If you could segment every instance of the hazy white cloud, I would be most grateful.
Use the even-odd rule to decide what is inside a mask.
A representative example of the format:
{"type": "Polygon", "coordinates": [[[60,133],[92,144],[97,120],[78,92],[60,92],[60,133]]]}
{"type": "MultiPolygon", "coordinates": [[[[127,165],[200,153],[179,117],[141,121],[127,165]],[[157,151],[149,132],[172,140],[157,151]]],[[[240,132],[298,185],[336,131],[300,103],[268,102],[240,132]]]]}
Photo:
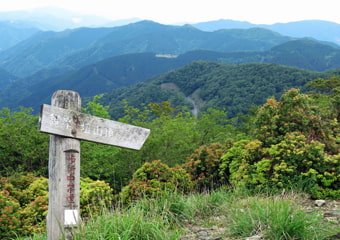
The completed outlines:
{"type": "Polygon", "coordinates": [[[275,0],[175,0],[142,0],[98,0],[94,1],[74,0],[11,0],[7,1],[3,1],[0,6],[0,11],[4,11],[51,6],[63,8],[85,14],[94,14],[113,19],[137,18],[148,19],[164,23],[189,22],[196,22],[220,19],[232,19],[236,20],[249,21],[253,23],[269,23],[295,21],[307,19],[316,19],[332,21],[340,23],[340,15],[338,12],[339,0],[287,0],[283,1],[275,0]]]}

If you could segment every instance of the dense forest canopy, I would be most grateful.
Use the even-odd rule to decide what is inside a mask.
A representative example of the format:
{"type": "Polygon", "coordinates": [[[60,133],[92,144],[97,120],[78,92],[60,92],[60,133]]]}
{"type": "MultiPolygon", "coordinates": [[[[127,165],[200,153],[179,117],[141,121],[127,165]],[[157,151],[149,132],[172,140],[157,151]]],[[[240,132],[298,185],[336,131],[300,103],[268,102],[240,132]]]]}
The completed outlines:
{"type": "Polygon", "coordinates": [[[298,88],[303,92],[307,90],[305,85],[307,82],[317,78],[327,78],[333,75],[340,74],[334,70],[320,73],[301,69],[274,64],[254,63],[232,65],[230,64],[205,61],[195,61],[183,67],[158,76],[141,83],[128,87],[117,89],[105,94],[100,102],[104,105],[109,105],[109,112],[114,118],[118,118],[122,116],[123,108],[123,104],[122,100],[127,100],[129,104],[138,108],[140,103],[168,101],[175,105],[186,106],[192,110],[193,104],[187,100],[189,96],[198,107],[201,112],[211,108],[222,110],[226,109],[229,117],[234,117],[240,113],[246,113],[251,108],[265,103],[266,99],[271,96],[278,98],[285,91],[291,88],[298,88]]]}

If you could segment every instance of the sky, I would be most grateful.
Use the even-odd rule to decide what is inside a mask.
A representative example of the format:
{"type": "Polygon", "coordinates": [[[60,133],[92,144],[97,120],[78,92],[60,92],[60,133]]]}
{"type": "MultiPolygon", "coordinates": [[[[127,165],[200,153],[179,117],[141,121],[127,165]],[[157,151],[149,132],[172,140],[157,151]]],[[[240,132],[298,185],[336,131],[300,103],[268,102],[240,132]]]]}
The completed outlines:
{"type": "Polygon", "coordinates": [[[83,14],[88,14],[102,16],[114,20],[137,18],[151,20],[165,24],[188,23],[193,23],[209,21],[221,19],[229,19],[241,21],[246,21],[257,24],[271,24],[280,22],[283,23],[304,20],[323,20],[335,22],[340,24],[340,15],[339,10],[340,4],[340,0],[118,0],[25,0],[1,0],[0,11],[11,11],[45,7],[57,7],[83,14]]]}

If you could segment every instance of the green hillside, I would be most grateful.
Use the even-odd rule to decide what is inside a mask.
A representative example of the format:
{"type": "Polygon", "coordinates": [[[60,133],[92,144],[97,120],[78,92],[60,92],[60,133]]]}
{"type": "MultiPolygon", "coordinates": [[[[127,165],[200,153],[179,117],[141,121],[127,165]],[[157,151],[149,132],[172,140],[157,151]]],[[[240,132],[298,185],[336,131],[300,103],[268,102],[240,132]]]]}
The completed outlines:
{"type": "Polygon", "coordinates": [[[195,60],[203,60],[236,64],[257,62],[260,63],[273,63],[316,71],[323,71],[331,69],[335,69],[340,66],[340,50],[311,40],[292,40],[276,46],[267,51],[220,52],[208,50],[193,50],[180,55],[145,53],[128,54],[112,57],[83,67],[75,70],[70,66],[61,65],[57,67],[43,69],[28,77],[18,80],[0,91],[0,107],[5,106],[13,108],[18,108],[18,106],[32,107],[38,110],[41,103],[49,103],[52,93],[59,89],[69,89],[77,91],[84,97],[92,96],[98,94],[111,91],[117,88],[128,86],[140,82],[142,82],[152,77],[183,66],[195,60]]]}
{"type": "Polygon", "coordinates": [[[340,67],[340,48],[335,48],[331,46],[322,44],[319,42],[313,40],[309,40],[300,40],[290,41],[274,47],[270,50],[265,62],[275,62],[284,65],[291,66],[318,71],[323,71],[338,68],[340,67]]]}
{"type": "Polygon", "coordinates": [[[87,47],[110,30],[106,28],[78,28],[80,29],[66,30],[62,32],[41,31],[35,34],[26,40],[19,43],[13,47],[0,53],[0,65],[8,71],[18,76],[23,77],[32,74],[41,69],[55,64],[58,59],[63,58],[70,54],[87,47]]]}
{"type": "Polygon", "coordinates": [[[340,49],[338,48],[323,44],[317,41],[308,39],[301,39],[297,40],[293,40],[277,45],[266,51],[238,51],[225,53],[219,52],[203,51],[205,50],[191,52],[186,56],[200,55],[201,59],[213,61],[224,62],[234,64],[255,62],[262,63],[276,63],[282,65],[290,66],[315,71],[325,71],[338,68],[340,67],[340,49]]]}
{"type": "Polygon", "coordinates": [[[38,111],[41,103],[50,103],[50,99],[54,91],[61,89],[66,89],[78,91],[82,97],[87,97],[110,91],[114,89],[135,84],[147,80],[147,79],[184,65],[190,61],[184,62],[180,59],[164,57],[159,57],[151,53],[140,53],[138,54],[131,54],[109,58],[99,62],[87,66],[80,69],[63,73],[64,68],[55,68],[48,70],[39,72],[29,77],[18,80],[6,88],[0,90],[0,107],[9,107],[16,110],[19,106],[32,107],[38,111]]]}
{"type": "Polygon", "coordinates": [[[202,111],[210,108],[221,109],[225,108],[230,117],[246,111],[254,106],[263,104],[267,98],[272,96],[278,97],[286,90],[293,88],[299,88],[303,91],[307,82],[320,77],[326,77],[332,74],[340,74],[335,71],[322,73],[274,64],[256,63],[233,65],[222,63],[202,61],[196,61],[178,69],[166,73],[144,82],[130,87],[118,89],[104,95],[102,102],[105,105],[110,105],[110,113],[115,118],[120,117],[123,111],[122,106],[122,100],[126,99],[130,105],[137,107],[142,103],[169,101],[176,105],[186,105],[193,109],[192,103],[188,101],[188,97],[196,103],[198,108],[202,111]]]}
{"type": "Polygon", "coordinates": [[[0,88],[3,88],[7,86],[12,82],[18,78],[9,73],[5,70],[1,68],[0,69],[0,88]]]}

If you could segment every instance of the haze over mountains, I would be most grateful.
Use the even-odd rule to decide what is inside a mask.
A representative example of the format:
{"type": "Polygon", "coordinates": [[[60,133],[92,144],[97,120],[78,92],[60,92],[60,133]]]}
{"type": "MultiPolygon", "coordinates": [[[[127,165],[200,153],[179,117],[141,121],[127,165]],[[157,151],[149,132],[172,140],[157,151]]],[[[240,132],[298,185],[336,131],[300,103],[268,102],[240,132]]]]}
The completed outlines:
{"type": "MultiPolygon", "coordinates": [[[[0,12],[0,28],[1,32],[11,30],[18,28],[22,30],[22,33],[5,34],[3,35],[12,39],[12,44],[8,45],[4,45],[2,36],[0,40],[0,49],[4,49],[26,38],[23,34],[24,30],[33,33],[38,30],[47,31],[60,31],[82,27],[109,27],[120,26],[144,20],[137,18],[116,20],[114,21],[101,17],[89,15],[85,15],[58,8],[44,7],[46,8],[40,8],[27,10],[6,12],[0,12]]],[[[324,41],[336,42],[338,45],[340,40],[340,25],[336,23],[314,19],[294,22],[269,24],[255,24],[244,21],[238,21],[227,19],[218,19],[220,20],[196,23],[190,23],[195,27],[204,31],[214,31],[222,29],[245,29],[257,27],[269,29],[284,35],[300,38],[305,37],[309,37],[324,41]]]]}
{"type": "MultiPolygon", "coordinates": [[[[140,83],[171,71],[176,71],[194,61],[201,60],[212,62],[235,64],[254,63],[263,64],[269,69],[273,68],[272,63],[298,68],[312,78],[325,71],[331,72],[340,67],[340,47],[338,43],[340,36],[340,24],[322,21],[304,21],[292,23],[268,25],[256,25],[246,22],[223,20],[179,26],[165,25],[150,21],[137,21],[133,19],[122,22],[108,22],[104,19],[87,16],[76,16],[66,12],[52,16],[21,12],[17,13],[0,14],[0,28],[1,32],[0,43],[0,108],[5,107],[16,109],[20,106],[32,107],[37,111],[41,103],[49,103],[51,94],[57,89],[68,89],[80,92],[82,97],[88,97],[102,93],[112,96],[112,90],[140,83]],[[78,27],[86,25],[91,27],[78,27]]],[[[227,74],[236,74],[233,78],[238,79],[244,65],[227,74]]],[[[298,80],[290,86],[300,86],[303,81],[298,80]]],[[[192,94],[182,92],[184,87],[179,87],[185,98],[192,94]]],[[[291,72],[292,68],[286,68],[285,72],[291,72]]],[[[285,87],[277,87],[281,92],[285,87]]],[[[250,75],[255,72],[246,70],[250,75]]],[[[212,80],[216,76],[209,75],[212,80]]],[[[322,76],[330,75],[325,72],[322,76]]],[[[145,97],[150,93],[144,92],[145,97]]],[[[207,83],[201,83],[203,87],[207,83]]],[[[203,100],[208,103],[209,99],[203,100]]]]}

